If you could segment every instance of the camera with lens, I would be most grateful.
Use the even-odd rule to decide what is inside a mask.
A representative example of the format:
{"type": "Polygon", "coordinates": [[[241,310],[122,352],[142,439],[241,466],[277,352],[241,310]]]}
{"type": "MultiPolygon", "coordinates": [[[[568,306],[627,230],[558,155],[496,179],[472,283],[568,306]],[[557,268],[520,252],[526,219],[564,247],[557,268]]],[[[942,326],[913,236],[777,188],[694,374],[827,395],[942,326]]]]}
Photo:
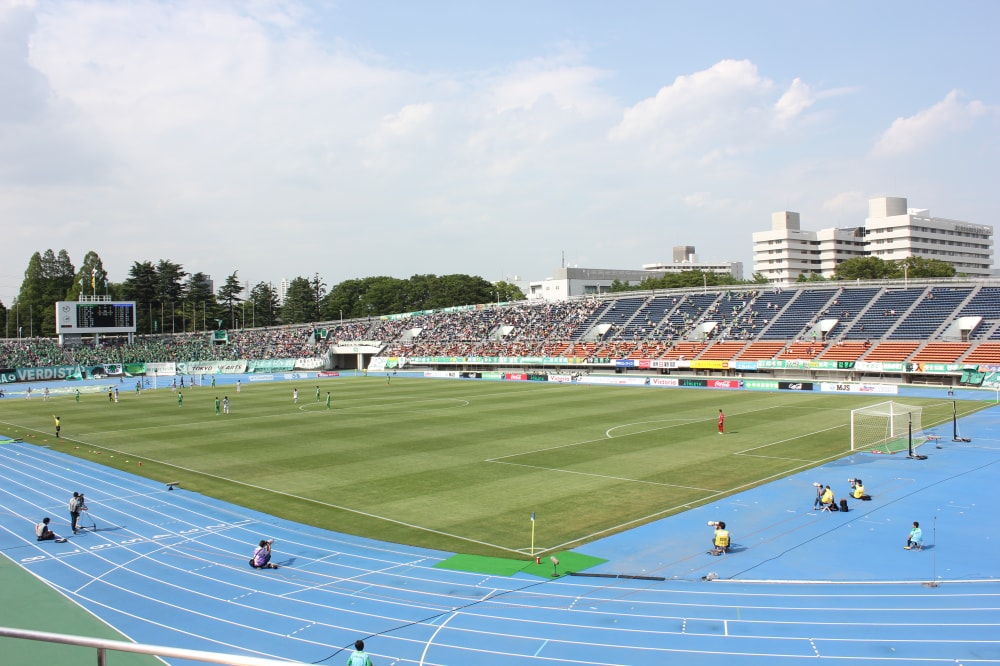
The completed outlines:
{"type": "Polygon", "coordinates": [[[812,485],[817,488],[823,487],[821,486],[824,485],[818,482],[813,482],[812,485]]]}

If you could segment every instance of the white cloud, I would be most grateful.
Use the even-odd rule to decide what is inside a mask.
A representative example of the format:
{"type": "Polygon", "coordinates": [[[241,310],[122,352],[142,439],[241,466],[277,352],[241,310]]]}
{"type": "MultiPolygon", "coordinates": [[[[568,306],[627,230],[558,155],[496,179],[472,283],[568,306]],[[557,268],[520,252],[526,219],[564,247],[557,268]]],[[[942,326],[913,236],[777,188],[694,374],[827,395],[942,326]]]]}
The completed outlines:
{"type": "Polygon", "coordinates": [[[802,82],[800,78],[795,78],[790,87],[781,97],[775,105],[776,119],[780,125],[785,125],[790,120],[798,116],[806,109],[813,105],[816,99],[808,85],[802,82]]]}
{"type": "Polygon", "coordinates": [[[401,137],[409,135],[425,125],[433,110],[433,105],[428,103],[421,104],[410,104],[406,106],[397,113],[385,116],[381,124],[382,132],[389,135],[401,137]]]}
{"type": "Polygon", "coordinates": [[[711,192],[701,191],[703,192],[696,192],[686,195],[682,199],[685,205],[694,208],[703,208],[711,202],[711,192]]]}
{"type": "Polygon", "coordinates": [[[613,143],[640,142],[631,149],[647,156],[651,163],[673,162],[686,164],[688,168],[729,168],[733,160],[758,153],[794,141],[787,130],[797,125],[821,96],[800,78],[795,78],[780,95],[774,81],[760,74],[756,65],[748,60],[723,60],[705,70],[677,77],[671,85],[661,88],[654,97],[645,99],[624,110],[621,120],[610,130],[608,137],[613,143]]]}
{"type": "Polygon", "coordinates": [[[536,59],[518,64],[509,72],[490,82],[494,111],[500,114],[514,110],[530,110],[546,100],[557,108],[585,115],[593,115],[609,107],[608,97],[598,89],[597,84],[607,73],[592,67],[575,65],[564,62],[562,58],[550,59],[536,59]]]}
{"type": "Polygon", "coordinates": [[[707,69],[688,75],[678,76],[671,85],[661,88],[654,97],[646,99],[625,110],[622,121],[609,133],[612,139],[621,140],[634,138],[678,125],[701,125],[704,129],[741,115],[749,108],[757,107],[774,84],[759,76],[756,65],[746,60],[724,60],[707,69]]]}
{"type": "Polygon", "coordinates": [[[964,103],[960,100],[958,91],[952,89],[942,101],[909,117],[901,117],[896,119],[877,141],[872,151],[874,157],[888,157],[915,152],[939,140],[945,136],[963,131],[971,127],[975,119],[987,113],[987,107],[980,101],[964,103]]]}

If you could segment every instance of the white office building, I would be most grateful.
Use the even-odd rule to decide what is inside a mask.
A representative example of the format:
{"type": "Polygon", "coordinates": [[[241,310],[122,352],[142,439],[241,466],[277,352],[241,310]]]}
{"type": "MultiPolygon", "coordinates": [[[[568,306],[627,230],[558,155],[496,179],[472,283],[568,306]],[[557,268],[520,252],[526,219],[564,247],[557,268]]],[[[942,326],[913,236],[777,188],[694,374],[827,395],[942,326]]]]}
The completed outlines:
{"type": "Polygon", "coordinates": [[[699,262],[694,246],[678,246],[673,248],[673,262],[643,264],[642,270],[612,269],[596,269],[572,267],[563,267],[556,269],[551,277],[529,283],[526,297],[530,300],[540,299],[548,301],[558,301],[577,296],[606,293],[615,281],[632,285],[637,285],[648,278],[658,278],[668,274],[689,271],[711,272],[729,275],[738,280],[743,280],[743,262],[699,262]]]}
{"type": "Polygon", "coordinates": [[[862,256],[875,256],[887,261],[899,260],[912,256],[941,260],[954,266],[957,273],[975,277],[986,277],[992,274],[993,227],[939,218],[932,218],[927,210],[907,209],[907,199],[884,197],[870,200],[868,216],[863,227],[831,228],[815,231],[801,230],[799,213],[785,211],[773,213],[771,230],[753,233],[754,272],[762,274],[770,283],[788,284],[796,281],[800,275],[819,275],[825,278],[833,277],[837,266],[843,261],[862,256]]]}
{"type": "Polygon", "coordinates": [[[993,227],[931,216],[929,210],[907,208],[907,199],[887,197],[869,200],[869,214],[865,222],[867,254],[886,260],[897,260],[912,256],[939,260],[953,265],[957,273],[975,277],[991,277],[993,270],[993,227]]]}

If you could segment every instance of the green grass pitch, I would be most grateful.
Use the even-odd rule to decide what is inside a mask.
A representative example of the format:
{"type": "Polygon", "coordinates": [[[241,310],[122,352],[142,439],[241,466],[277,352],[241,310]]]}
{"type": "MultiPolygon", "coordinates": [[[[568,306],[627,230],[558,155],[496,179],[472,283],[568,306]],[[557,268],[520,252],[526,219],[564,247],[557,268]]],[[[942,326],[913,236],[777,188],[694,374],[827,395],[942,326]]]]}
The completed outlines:
{"type": "MultiPolygon", "coordinates": [[[[528,556],[532,545],[530,515],[535,512],[535,554],[559,551],[741,491],[849,453],[849,410],[887,400],[885,396],[668,389],[398,378],[348,377],[320,380],[321,401],[314,400],[316,382],[245,383],[239,395],[233,386],[186,389],[182,408],[168,388],[142,393],[122,389],[120,403],[110,404],[105,394],[85,393],[79,403],[64,394],[47,401],[5,399],[0,405],[0,433],[166,482],[179,481],[182,487],[275,515],[342,532],[456,552],[501,557],[528,556]],[[231,398],[231,415],[215,415],[215,395],[231,398]],[[718,409],[726,413],[726,435],[716,434],[718,409]],[[54,438],[53,413],[62,418],[62,439],[54,438]],[[326,391],[333,395],[332,409],[325,408],[326,391]],[[300,391],[297,405],[291,400],[294,386],[300,391]]],[[[952,402],[904,397],[901,402],[924,405],[924,428],[950,422],[952,402]]],[[[982,406],[959,402],[960,414],[982,406]]]]}

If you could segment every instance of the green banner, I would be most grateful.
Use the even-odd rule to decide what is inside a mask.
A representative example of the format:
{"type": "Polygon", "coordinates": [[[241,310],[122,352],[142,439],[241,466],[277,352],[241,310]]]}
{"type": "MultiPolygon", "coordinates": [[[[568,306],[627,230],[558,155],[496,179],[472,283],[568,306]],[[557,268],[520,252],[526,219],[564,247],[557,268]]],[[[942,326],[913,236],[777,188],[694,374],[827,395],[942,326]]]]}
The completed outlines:
{"type": "Polygon", "coordinates": [[[826,360],[794,359],[782,360],[774,360],[766,359],[757,361],[757,365],[758,369],[797,369],[820,370],[828,370],[849,369],[853,366],[853,362],[826,360]]]}
{"type": "Polygon", "coordinates": [[[12,370],[4,370],[0,376],[0,382],[4,383],[61,380],[83,379],[83,369],[78,365],[61,365],[47,367],[25,368],[19,368],[12,370]]]}
{"type": "Polygon", "coordinates": [[[260,360],[252,360],[247,362],[247,371],[251,373],[256,373],[289,372],[295,369],[295,359],[262,359],[260,360]]]}
{"type": "Polygon", "coordinates": [[[125,363],[124,368],[125,372],[130,375],[140,375],[145,374],[146,370],[145,367],[145,363],[125,363]]]}
{"type": "Polygon", "coordinates": [[[918,366],[919,371],[926,373],[960,373],[966,371],[971,371],[975,372],[979,370],[979,366],[976,364],[947,363],[919,363],[918,366]]]}
{"type": "Polygon", "coordinates": [[[779,387],[779,382],[775,380],[744,380],[744,388],[748,389],[767,390],[777,390],[779,387]]]}

